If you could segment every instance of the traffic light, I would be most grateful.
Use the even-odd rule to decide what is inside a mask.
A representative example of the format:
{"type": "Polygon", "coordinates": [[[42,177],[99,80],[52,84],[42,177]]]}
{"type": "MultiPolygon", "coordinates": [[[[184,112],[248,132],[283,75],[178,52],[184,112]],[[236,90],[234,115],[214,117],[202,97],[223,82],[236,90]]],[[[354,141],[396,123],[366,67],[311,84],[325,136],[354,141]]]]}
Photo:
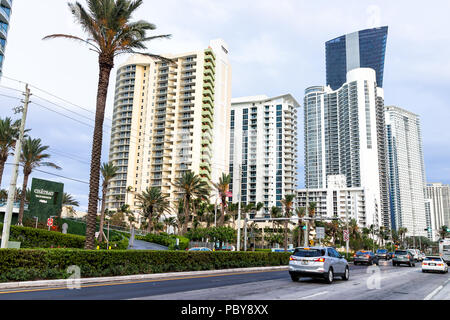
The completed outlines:
{"type": "Polygon", "coordinates": [[[302,229],[305,230],[308,228],[305,226],[303,226],[302,229]]]}

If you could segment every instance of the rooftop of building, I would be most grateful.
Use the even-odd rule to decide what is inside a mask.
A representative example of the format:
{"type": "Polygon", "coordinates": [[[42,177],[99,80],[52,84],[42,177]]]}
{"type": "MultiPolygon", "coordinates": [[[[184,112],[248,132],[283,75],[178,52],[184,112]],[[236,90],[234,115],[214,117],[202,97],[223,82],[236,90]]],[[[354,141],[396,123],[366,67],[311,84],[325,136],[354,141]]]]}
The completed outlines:
{"type": "Polygon", "coordinates": [[[231,101],[232,105],[240,104],[253,103],[265,103],[270,101],[277,100],[282,98],[289,99],[293,101],[295,107],[300,107],[300,105],[296,99],[290,94],[286,94],[274,97],[269,97],[266,95],[247,96],[245,97],[233,98],[231,101]]]}

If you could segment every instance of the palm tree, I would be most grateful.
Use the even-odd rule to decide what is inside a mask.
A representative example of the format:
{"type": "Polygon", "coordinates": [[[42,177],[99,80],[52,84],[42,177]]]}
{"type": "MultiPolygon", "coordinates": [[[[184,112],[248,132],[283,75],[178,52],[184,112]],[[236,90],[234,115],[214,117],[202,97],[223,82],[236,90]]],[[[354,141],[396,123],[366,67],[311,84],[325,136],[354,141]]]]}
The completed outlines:
{"type": "MultiPolygon", "coordinates": [[[[96,227],[97,207],[99,188],[104,115],[111,71],[114,66],[114,60],[117,55],[128,53],[135,53],[136,48],[142,50],[147,49],[145,42],[159,38],[167,38],[171,35],[163,35],[147,37],[147,31],[156,29],[155,25],[142,20],[135,22],[131,21],[132,14],[143,4],[143,0],[87,0],[87,9],[78,2],[68,4],[71,11],[77,23],[87,35],[86,40],[74,35],[60,34],[52,34],[43,39],[65,38],[89,45],[90,49],[98,54],[99,72],[99,78],[97,92],[96,113],[92,147],[88,210],[85,249],[94,250],[94,236],[96,227]]],[[[159,59],[171,61],[162,57],[145,53],[145,55],[159,59]]]]}
{"type": "Polygon", "coordinates": [[[439,231],[439,234],[441,238],[441,239],[445,239],[448,233],[448,228],[445,224],[444,227],[443,225],[439,231]]]}
{"type": "Polygon", "coordinates": [[[306,213],[306,208],[304,207],[300,207],[296,209],[296,214],[299,218],[298,223],[298,246],[300,246],[301,242],[301,236],[302,224],[302,219],[305,217],[306,213]]]}
{"type": "Polygon", "coordinates": [[[207,199],[210,190],[208,184],[197,175],[191,171],[187,171],[179,178],[176,181],[173,185],[180,190],[183,196],[182,201],[184,212],[184,218],[182,230],[183,235],[187,233],[188,226],[190,218],[190,210],[192,201],[198,198],[207,199]]]}
{"type": "Polygon", "coordinates": [[[165,232],[168,233],[169,233],[169,228],[172,227],[176,228],[177,222],[175,217],[168,217],[164,219],[163,222],[165,226],[165,232]]]}
{"type": "MultiPolygon", "coordinates": [[[[275,206],[271,208],[270,212],[271,218],[278,218],[282,217],[282,212],[280,208],[275,206]]],[[[279,225],[278,224],[278,222],[273,221],[273,231],[275,231],[275,224],[279,225]]]]}
{"type": "Polygon", "coordinates": [[[137,194],[137,199],[139,203],[139,207],[142,209],[142,213],[145,218],[148,219],[148,223],[147,230],[150,234],[152,231],[154,220],[152,219],[157,218],[159,222],[159,219],[163,213],[169,213],[170,209],[170,203],[167,196],[162,194],[161,189],[154,187],[148,188],[141,194],[137,194]]]}
{"type": "Polygon", "coordinates": [[[214,187],[218,190],[220,199],[221,199],[221,215],[219,219],[218,226],[224,226],[225,210],[227,203],[227,194],[229,190],[229,186],[231,182],[231,175],[228,175],[223,173],[221,178],[219,179],[219,183],[213,183],[214,187]]]}
{"type": "Polygon", "coordinates": [[[101,174],[103,179],[102,188],[102,198],[101,196],[102,201],[101,205],[100,222],[98,241],[99,239],[100,243],[103,239],[103,231],[105,215],[106,203],[106,197],[107,189],[108,185],[112,179],[116,176],[119,169],[118,167],[114,166],[112,162],[108,163],[103,163],[101,167],[101,174]]]}
{"type": "Polygon", "coordinates": [[[21,121],[19,120],[13,122],[8,116],[4,119],[0,119],[0,185],[1,187],[2,178],[4,167],[8,157],[11,153],[11,151],[15,148],[16,142],[19,137],[20,125],[21,121]]]}
{"type": "Polygon", "coordinates": [[[70,194],[65,192],[63,194],[62,205],[65,206],[73,206],[77,207],[79,206],[79,202],[73,198],[74,197],[70,194]]]}
{"type": "MultiPolygon", "coordinates": [[[[316,213],[317,203],[313,202],[309,203],[308,212],[308,216],[313,219],[316,213]]],[[[307,220],[307,240],[309,243],[309,237],[311,228],[314,224],[313,220],[310,221],[312,222],[308,222],[307,220]]]]}
{"type": "Polygon", "coordinates": [[[33,139],[29,137],[24,140],[22,147],[22,151],[20,159],[21,164],[23,167],[23,172],[24,176],[23,181],[22,192],[20,200],[20,205],[18,221],[18,225],[22,225],[23,221],[24,206],[26,198],[26,194],[28,182],[29,177],[33,170],[38,167],[52,167],[56,169],[62,169],[55,164],[51,162],[42,161],[51,157],[49,154],[43,153],[50,147],[41,145],[41,139],[33,139]]]}
{"type": "MultiPolygon", "coordinates": [[[[285,218],[290,218],[292,213],[291,213],[294,200],[296,196],[294,195],[286,195],[284,199],[281,200],[281,203],[285,210],[285,218]]],[[[287,250],[288,236],[288,229],[289,221],[285,219],[284,224],[284,248],[286,252],[287,250]]]]}

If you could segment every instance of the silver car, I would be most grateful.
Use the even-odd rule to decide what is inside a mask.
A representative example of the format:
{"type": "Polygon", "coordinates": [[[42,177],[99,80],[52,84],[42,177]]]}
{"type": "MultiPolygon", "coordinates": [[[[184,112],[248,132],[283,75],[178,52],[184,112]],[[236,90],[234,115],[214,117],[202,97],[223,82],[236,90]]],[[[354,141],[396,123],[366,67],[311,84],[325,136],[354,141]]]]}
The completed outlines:
{"type": "Polygon", "coordinates": [[[296,282],[302,277],[324,278],[327,283],[331,284],[336,276],[340,276],[344,280],[349,280],[349,268],[347,260],[342,256],[332,247],[313,247],[309,248],[301,247],[300,248],[296,248],[293,254],[290,258],[289,271],[292,281],[296,282]]]}

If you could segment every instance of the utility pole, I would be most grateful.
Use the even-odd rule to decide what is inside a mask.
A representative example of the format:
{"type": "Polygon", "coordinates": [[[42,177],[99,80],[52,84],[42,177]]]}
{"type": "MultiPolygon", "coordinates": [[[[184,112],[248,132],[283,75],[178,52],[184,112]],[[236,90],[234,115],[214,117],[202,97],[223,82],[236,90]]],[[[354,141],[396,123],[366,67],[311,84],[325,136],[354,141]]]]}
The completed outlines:
{"type": "Polygon", "coordinates": [[[246,253],[247,249],[247,222],[248,220],[247,215],[244,220],[244,250],[246,253]]]}
{"type": "Polygon", "coordinates": [[[214,219],[215,217],[215,221],[214,224],[215,222],[215,227],[217,227],[217,199],[216,197],[215,206],[215,214],[214,219]]]}
{"type": "Polygon", "coordinates": [[[22,144],[24,137],[25,125],[28,109],[29,99],[31,95],[27,84],[26,84],[24,96],[25,96],[23,108],[15,108],[15,113],[22,112],[22,118],[20,126],[20,131],[19,138],[16,142],[15,149],[14,162],[10,185],[8,196],[6,209],[4,219],[2,237],[1,244],[1,248],[8,248],[8,246],[10,231],[14,201],[14,197],[16,188],[19,166],[20,157],[22,149],[22,144]]]}
{"type": "Polygon", "coordinates": [[[236,250],[239,251],[240,251],[240,247],[241,229],[241,201],[242,195],[241,197],[242,189],[242,166],[240,163],[239,168],[239,183],[238,210],[238,217],[237,224],[238,222],[237,231],[237,245],[236,250]]]}
{"type": "Polygon", "coordinates": [[[348,203],[348,199],[350,195],[350,193],[351,192],[347,191],[347,194],[345,198],[346,212],[346,229],[348,237],[348,239],[346,242],[346,255],[348,259],[349,251],[349,236],[350,238],[349,231],[349,218],[348,203]]]}

